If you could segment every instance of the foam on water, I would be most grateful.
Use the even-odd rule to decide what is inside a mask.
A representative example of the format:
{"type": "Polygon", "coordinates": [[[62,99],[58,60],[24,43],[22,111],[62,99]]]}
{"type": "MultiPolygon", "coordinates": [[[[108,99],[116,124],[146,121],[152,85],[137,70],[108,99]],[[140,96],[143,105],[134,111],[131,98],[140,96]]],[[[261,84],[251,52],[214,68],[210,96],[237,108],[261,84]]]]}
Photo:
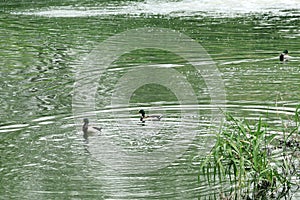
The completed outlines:
{"type": "Polygon", "coordinates": [[[154,0],[146,0],[142,2],[135,2],[129,1],[121,4],[115,4],[85,7],[62,6],[60,7],[49,7],[44,9],[19,12],[14,12],[14,14],[35,15],[49,17],[85,17],[94,16],[117,15],[125,15],[123,14],[134,16],[143,14],[154,15],[183,16],[207,15],[212,16],[236,16],[241,14],[258,13],[263,13],[270,12],[282,15],[282,14],[286,15],[288,13],[282,11],[291,9],[294,10],[300,10],[300,5],[299,0],[275,0],[271,1],[267,0],[216,0],[213,1],[209,0],[186,0],[176,1],[154,0]]]}

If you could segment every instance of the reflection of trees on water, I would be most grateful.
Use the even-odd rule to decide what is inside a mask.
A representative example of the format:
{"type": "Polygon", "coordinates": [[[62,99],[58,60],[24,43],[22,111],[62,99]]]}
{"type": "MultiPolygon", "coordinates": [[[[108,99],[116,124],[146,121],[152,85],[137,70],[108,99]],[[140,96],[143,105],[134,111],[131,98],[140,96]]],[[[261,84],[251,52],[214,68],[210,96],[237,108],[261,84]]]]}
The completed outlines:
{"type": "Polygon", "coordinates": [[[65,67],[66,67],[67,56],[67,52],[68,48],[66,46],[62,45],[62,47],[54,47],[46,43],[44,45],[38,48],[38,63],[39,63],[36,67],[38,71],[45,71],[55,69],[59,69],[65,67]]]}
{"type": "Polygon", "coordinates": [[[33,93],[32,100],[40,111],[53,110],[60,111],[62,106],[65,107],[67,103],[66,101],[71,98],[69,90],[66,90],[66,85],[70,83],[71,77],[71,71],[69,65],[68,47],[63,44],[52,44],[45,42],[44,44],[36,48],[37,52],[36,60],[33,69],[31,69],[35,72],[30,75],[29,80],[32,83],[29,91],[33,93]]]}

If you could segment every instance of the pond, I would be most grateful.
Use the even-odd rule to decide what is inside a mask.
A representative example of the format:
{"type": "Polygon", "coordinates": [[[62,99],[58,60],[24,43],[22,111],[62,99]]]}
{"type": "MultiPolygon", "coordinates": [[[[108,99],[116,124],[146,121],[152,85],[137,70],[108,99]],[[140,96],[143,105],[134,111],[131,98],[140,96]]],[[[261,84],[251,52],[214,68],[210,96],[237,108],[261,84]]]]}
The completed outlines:
{"type": "MultiPolygon", "coordinates": [[[[217,191],[219,186],[198,185],[199,160],[205,156],[214,143],[214,137],[224,117],[221,112],[226,111],[237,117],[252,120],[265,119],[274,130],[290,125],[300,98],[300,6],[297,0],[251,1],[242,4],[235,0],[226,0],[221,2],[188,0],[168,1],[159,0],[131,1],[107,0],[103,2],[75,0],[45,2],[37,0],[13,1],[1,3],[0,62],[1,105],[0,120],[0,174],[1,180],[0,199],[207,199],[217,191]],[[102,128],[101,132],[84,140],[82,131],[83,118],[89,118],[90,122],[102,128]],[[139,109],[144,109],[147,115],[163,115],[160,121],[140,121],[139,109]],[[289,50],[290,62],[280,62],[278,56],[285,49],[289,50]]],[[[293,199],[300,198],[299,191],[293,199]]]]}

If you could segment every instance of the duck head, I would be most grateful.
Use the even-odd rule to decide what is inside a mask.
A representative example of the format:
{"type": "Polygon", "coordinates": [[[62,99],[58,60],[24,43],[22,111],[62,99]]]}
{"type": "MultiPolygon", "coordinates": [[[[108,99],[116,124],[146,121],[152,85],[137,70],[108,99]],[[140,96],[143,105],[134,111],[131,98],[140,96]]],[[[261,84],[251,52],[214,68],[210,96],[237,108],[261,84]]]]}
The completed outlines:
{"type": "MultiPolygon", "coordinates": [[[[142,109],[143,110],[139,110],[139,112],[142,116],[144,119],[145,115],[145,111],[142,109]]],[[[142,119],[142,118],[141,117],[141,119],[142,119]]]]}
{"type": "Polygon", "coordinates": [[[86,118],[83,119],[84,124],[88,124],[89,122],[90,121],[86,118]]]}

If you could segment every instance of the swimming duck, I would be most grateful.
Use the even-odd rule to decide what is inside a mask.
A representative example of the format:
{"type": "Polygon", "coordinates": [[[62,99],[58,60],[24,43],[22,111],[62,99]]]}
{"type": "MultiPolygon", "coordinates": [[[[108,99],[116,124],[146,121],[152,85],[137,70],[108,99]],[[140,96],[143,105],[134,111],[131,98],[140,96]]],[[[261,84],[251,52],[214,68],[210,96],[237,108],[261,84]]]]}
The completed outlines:
{"type": "Polygon", "coordinates": [[[290,57],[288,54],[288,50],[284,50],[283,53],[280,54],[279,59],[280,61],[285,62],[283,61],[287,61],[291,58],[290,57]]]}
{"type": "Polygon", "coordinates": [[[141,113],[140,121],[144,123],[146,121],[160,121],[160,119],[164,116],[162,115],[150,115],[146,116],[145,114],[146,114],[144,110],[142,109],[140,110],[139,111],[140,115],[141,113]]]}
{"type": "Polygon", "coordinates": [[[93,126],[89,126],[89,120],[86,118],[84,118],[83,121],[84,123],[82,127],[82,130],[84,134],[83,136],[86,140],[88,137],[89,136],[94,135],[100,132],[102,128],[95,127],[93,126]]]}

